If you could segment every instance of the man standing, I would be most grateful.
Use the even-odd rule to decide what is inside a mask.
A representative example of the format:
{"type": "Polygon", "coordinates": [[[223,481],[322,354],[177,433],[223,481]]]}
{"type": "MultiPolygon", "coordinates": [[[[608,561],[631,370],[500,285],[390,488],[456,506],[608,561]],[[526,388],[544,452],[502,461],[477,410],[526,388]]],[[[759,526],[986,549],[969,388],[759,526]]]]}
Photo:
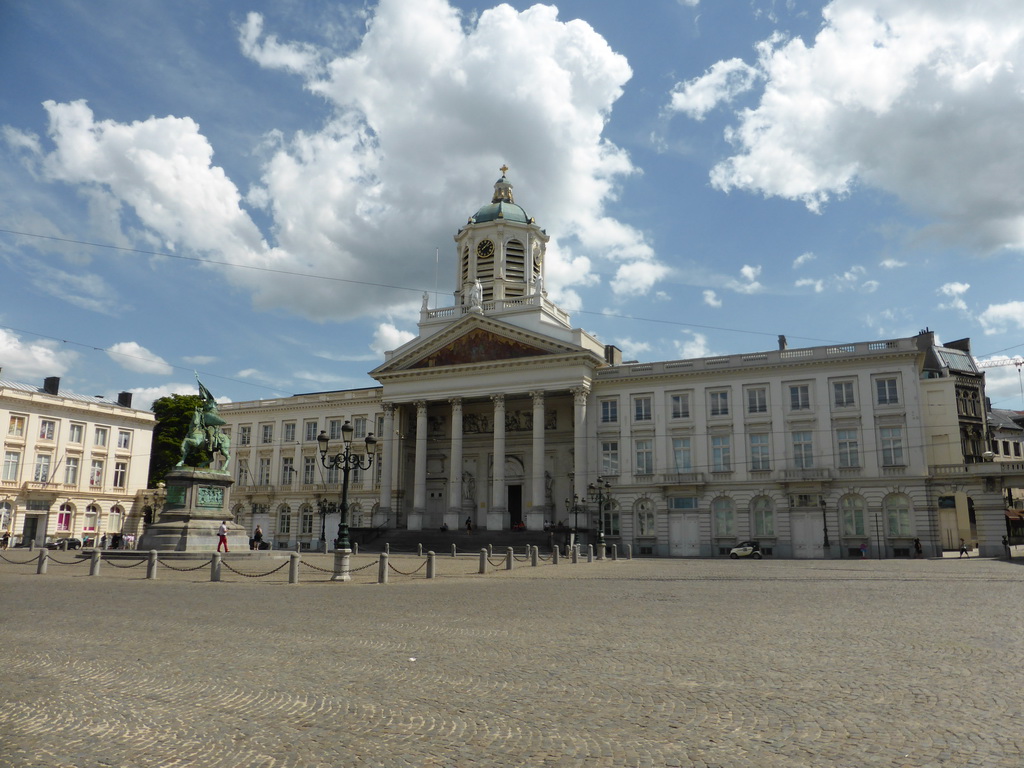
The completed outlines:
{"type": "Polygon", "coordinates": [[[227,533],[228,531],[226,519],[221,524],[218,531],[218,541],[217,552],[220,552],[223,545],[223,552],[228,552],[228,546],[227,533]]]}

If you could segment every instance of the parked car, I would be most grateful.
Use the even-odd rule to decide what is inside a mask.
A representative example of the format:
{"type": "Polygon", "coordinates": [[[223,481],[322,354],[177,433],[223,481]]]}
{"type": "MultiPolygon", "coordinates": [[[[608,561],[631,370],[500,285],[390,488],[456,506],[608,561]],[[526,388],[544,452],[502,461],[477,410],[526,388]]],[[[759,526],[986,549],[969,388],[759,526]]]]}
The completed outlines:
{"type": "Polygon", "coordinates": [[[82,548],[83,544],[81,539],[72,537],[68,538],[62,538],[48,541],[45,545],[47,549],[54,550],[77,550],[82,548]]]}
{"type": "Polygon", "coordinates": [[[733,559],[737,559],[741,557],[751,557],[755,559],[761,559],[762,555],[758,541],[745,541],[740,543],[735,547],[730,550],[729,557],[733,559]]]}

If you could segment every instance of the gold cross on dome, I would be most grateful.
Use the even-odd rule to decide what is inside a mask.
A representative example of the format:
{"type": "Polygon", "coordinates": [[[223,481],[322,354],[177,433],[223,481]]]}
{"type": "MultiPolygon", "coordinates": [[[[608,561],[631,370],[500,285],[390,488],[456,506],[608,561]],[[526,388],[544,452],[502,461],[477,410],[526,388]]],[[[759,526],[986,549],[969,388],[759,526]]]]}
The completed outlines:
{"type": "Polygon", "coordinates": [[[508,169],[508,165],[504,165],[499,169],[502,173],[504,177],[508,169]]]}

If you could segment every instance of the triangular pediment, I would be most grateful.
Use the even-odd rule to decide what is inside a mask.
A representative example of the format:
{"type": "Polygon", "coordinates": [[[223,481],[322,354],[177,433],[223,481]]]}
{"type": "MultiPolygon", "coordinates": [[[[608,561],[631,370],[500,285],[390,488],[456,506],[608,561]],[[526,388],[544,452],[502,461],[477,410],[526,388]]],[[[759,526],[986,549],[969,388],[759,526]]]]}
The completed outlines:
{"type": "Polygon", "coordinates": [[[551,351],[479,328],[475,328],[434,351],[407,367],[409,369],[451,366],[550,355],[551,351]]]}

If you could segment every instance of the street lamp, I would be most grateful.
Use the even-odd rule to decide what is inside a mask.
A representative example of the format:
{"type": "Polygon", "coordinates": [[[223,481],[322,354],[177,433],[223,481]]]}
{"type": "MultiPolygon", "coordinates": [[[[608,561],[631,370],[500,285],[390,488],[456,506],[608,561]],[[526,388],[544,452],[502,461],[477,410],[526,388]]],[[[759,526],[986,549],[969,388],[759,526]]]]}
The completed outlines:
{"type": "Polygon", "coordinates": [[[334,503],[327,500],[321,497],[317,501],[318,512],[321,517],[321,540],[324,553],[327,553],[327,547],[325,530],[326,516],[334,512],[336,508],[334,503]]]}
{"type": "Polygon", "coordinates": [[[597,543],[598,551],[602,553],[602,558],[605,550],[604,527],[604,506],[606,498],[610,500],[610,493],[605,493],[611,489],[611,484],[602,477],[598,476],[595,483],[589,484],[588,489],[591,499],[597,503],[597,543]]]}
{"type": "Polygon", "coordinates": [[[565,498],[565,506],[566,512],[572,514],[574,518],[574,523],[572,531],[573,537],[573,544],[577,543],[578,531],[578,517],[581,512],[586,513],[586,509],[585,502],[578,494],[574,494],[572,499],[565,498]]]}
{"type": "Polygon", "coordinates": [[[823,496],[820,500],[820,505],[822,510],[823,520],[823,545],[825,549],[830,549],[831,546],[828,533],[826,509],[826,502],[823,496]]]}
{"type": "Polygon", "coordinates": [[[329,441],[326,430],[322,430],[317,438],[322,465],[328,469],[341,469],[343,476],[340,505],[340,519],[336,546],[338,550],[351,550],[348,526],[348,499],[349,477],[352,469],[369,470],[373,462],[373,452],[376,441],[371,432],[365,439],[366,451],[365,465],[360,455],[351,453],[351,445],[354,429],[348,420],[341,427],[343,450],[332,457],[328,457],[329,441]]]}

